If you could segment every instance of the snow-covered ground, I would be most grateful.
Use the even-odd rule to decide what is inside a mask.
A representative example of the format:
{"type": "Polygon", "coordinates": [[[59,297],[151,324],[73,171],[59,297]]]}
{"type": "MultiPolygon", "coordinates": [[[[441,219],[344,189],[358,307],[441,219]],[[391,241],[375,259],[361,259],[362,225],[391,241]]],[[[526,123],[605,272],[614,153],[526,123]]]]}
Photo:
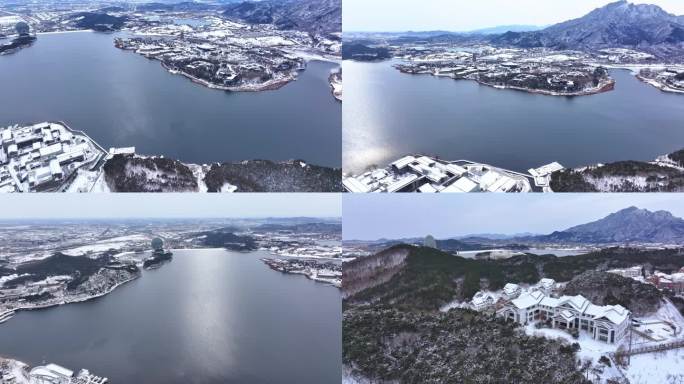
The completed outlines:
{"type": "Polygon", "coordinates": [[[220,192],[223,193],[234,193],[236,190],[237,192],[238,187],[231,184],[227,182],[223,182],[225,183],[221,186],[220,192]]]}
{"type": "Polygon", "coordinates": [[[674,384],[684,382],[684,349],[677,349],[663,352],[631,356],[630,366],[623,370],[631,384],[656,384],[660,383],[665,384],[674,384]]]}
{"type": "Polygon", "coordinates": [[[578,340],[574,338],[568,333],[559,329],[544,328],[538,329],[535,328],[534,323],[529,323],[524,329],[526,334],[533,336],[544,337],[551,339],[563,339],[571,343],[579,343],[581,348],[577,355],[581,358],[587,358],[591,359],[596,363],[600,357],[616,351],[617,349],[617,345],[594,340],[585,332],[580,332],[578,340]]]}
{"type": "Polygon", "coordinates": [[[104,171],[91,171],[79,169],[76,176],[73,181],[66,190],[66,192],[76,192],[80,193],[87,192],[111,192],[104,179],[104,171]]]}
{"type": "Polygon", "coordinates": [[[648,335],[648,339],[637,337],[638,342],[650,344],[654,344],[654,342],[668,342],[684,338],[684,318],[674,305],[669,300],[665,299],[665,303],[652,315],[635,318],[635,323],[639,325],[634,328],[638,332],[648,335]]]}
{"type": "MultiPolygon", "coordinates": [[[[583,361],[590,360],[594,366],[601,367],[603,371],[600,376],[602,383],[611,378],[620,377],[623,373],[629,380],[631,384],[670,383],[684,383],[684,349],[680,349],[657,353],[652,353],[632,356],[630,365],[621,369],[622,373],[614,366],[608,367],[599,363],[600,356],[606,356],[617,351],[621,344],[626,346],[628,340],[627,336],[618,344],[610,344],[591,339],[586,332],[580,332],[578,339],[573,338],[570,334],[562,330],[545,328],[536,329],[534,324],[528,324],[524,329],[525,333],[532,336],[566,340],[571,343],[579,343],[578,357],[583,361]]],[[[671,302],[667,301],[657,312],[652,315],[635,319],[644,324],[636,329],[643,332],[650,328],[653,332],[649,335],[660,342],[669,342],[681,338],[681,332],[684,326],[684,318],[671,302]],[[674,326],[675,330],[670,326],[674,326]]],[[[646,341],[634,333],[634,346],[657,344],[650,341],[646,341]]]]}
{"type": "Polygon", "coordinates": [[[205,166],[194,164],[188,164],[188,166],[192,172],[196,180],[197,180],[198,190],[201,193],[205,193],[209,190],[205,182],[206,171],[205,166]]]}
{"type": "Polygon", "coordinates": [[[565,340],[570,343],[579,343],[580,349],[577,354],[580,361],[590,361],[593,366],[599,369],[600,372],[598,380],[599,383],[604,383],[609,379],[620,378],[621,374],[612,362],[610,367],[598,362],[602,356],[607,356],[617,350],[618,345],[594,340],[585,332],[580,332],[578,340],[574,338],[564,330],[547,328],[536,329],[534,323],[530,323],[523,329],[527,335],[557,340],[565,340]]]}
{"type": "Polygon", "coordinates": [[[146,242],[150,240],[146,235],[131,235],[129,236],[123,236],[104,240],[93,244],[67,249],[62,251],[65,255],[74,256],[81,256],[91,254],[97,254],[112,249],[118,250],[130,245],[134,242],[146,242]]]}
{"type": "Polygon", "coordinates": [[[459,308],[462,309],[471,309],[470,303],[458,300],[454,300],[440,307],[439,311],[445,313],[453,309],[459,308]]]}
{"type": "Polygon", "coordinates": [[[648,187],[649,183],[646,176],[614,176],[597,178],[586,176],[585,181],[591,184],[600,191],[609,192],[621,187],[628,183],[638,188],[644,189],[648,187]]]}

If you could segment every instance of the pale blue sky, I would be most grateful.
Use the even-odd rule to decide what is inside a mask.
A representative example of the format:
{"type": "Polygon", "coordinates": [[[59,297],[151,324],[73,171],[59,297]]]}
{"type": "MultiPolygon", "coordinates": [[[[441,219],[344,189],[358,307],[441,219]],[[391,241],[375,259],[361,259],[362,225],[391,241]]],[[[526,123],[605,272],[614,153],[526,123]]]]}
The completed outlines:
{"type": "Polygon", "coordinates": [[[260,217],[293,217],[297,216],[320,217],[339,217],[341,213],[341,197],[336,194],[283,194],[279,193],[257,194],[151,194],[7,194],[2,197],[2,207],[0,211],[0,220],[14,219],[107,218],[237,218],[260,217]]]}
{"type": "MultiPolygon", "coordinates": [[[[343,0],[343,31],[417,31],[436,30],[465,31],[503,25],[548,25],[583,16],[592,10],[612,2],[612,0],[343,0]]],[[[657,4],[670,13],[684,16],[684,0],[634,0],[633,3],[657,4]]]]}
{"type": "Polygon", "coordinates": [[[658,194],[492,194],[434,194],[393,194],[343,195],[343,238],[347,240],[355,239],[370,240],[389,238],[421,237],[430,234],[438,238],[443,238],[468,234],[489,233],[516,234],[524,232],[549,233],[602,218],[611,213],[630,206],[653,210],[666,210],[679,217],[684,217],[684,201],[681,194],[658,194]]]}

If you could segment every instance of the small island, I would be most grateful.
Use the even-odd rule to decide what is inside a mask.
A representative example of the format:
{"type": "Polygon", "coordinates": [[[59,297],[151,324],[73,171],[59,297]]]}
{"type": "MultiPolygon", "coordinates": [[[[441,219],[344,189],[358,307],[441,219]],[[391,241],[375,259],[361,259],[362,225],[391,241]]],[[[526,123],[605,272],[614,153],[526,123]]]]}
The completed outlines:
{"type": "Polygon", "coordinates": [[[15,26],[14,29],[15,34],[8,36],[11,40],[7,43],[3,43],[2,40],[4,36],[0,29],[0,55],[13,53],[23,48],[30,46],[37,40],[36,36],[30,33],[30,26],[23,21],[18,21],[15,26]]]}
{"type": "Polygon", "coordinates": [[[163,240],[160,238],[154,238],[152,241],[153,252],[151,257],[144,260],[143,264],[143,268],[147,270],[155,269],[160,268],[163,264],[172,260],[172,252],[163,249],[163,240]]]}

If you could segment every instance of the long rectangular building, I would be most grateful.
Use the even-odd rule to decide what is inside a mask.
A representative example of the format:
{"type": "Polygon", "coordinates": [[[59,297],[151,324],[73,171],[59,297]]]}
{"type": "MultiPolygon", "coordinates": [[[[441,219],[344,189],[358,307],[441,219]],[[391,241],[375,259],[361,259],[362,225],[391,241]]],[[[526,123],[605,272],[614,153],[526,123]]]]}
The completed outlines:
{"type": "Polygon", "coordinates": [[[611,305],[601,306],[595,305],[581,295],[571,296],[563,296],[559,298],[549,297],[543,291],[524,292],[518,297],[508,302],[497,312],[497,316],[516,322],[522,325],[537,321],[549,323],[552,328],[571,329],[588,332],[593,339],[609,343],[617,343],[624,337],[629,327],[631,315],[630,311],[619,305],[611,305]]]}

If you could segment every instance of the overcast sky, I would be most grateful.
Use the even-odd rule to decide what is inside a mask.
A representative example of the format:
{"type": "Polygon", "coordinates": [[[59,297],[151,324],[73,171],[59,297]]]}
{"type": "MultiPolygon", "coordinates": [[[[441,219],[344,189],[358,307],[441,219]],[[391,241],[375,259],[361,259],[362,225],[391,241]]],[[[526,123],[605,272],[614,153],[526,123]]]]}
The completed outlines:
{"type": "MultiPolygon", "coordinates": [[[[466,31],[504,25],[533,25],[544,26],[580,17],[594,9],[612,2],[612,0],[343,0],[343,31],[418,31],[435,30],[466,31]]],[[[679,15],[684,15],[684,0],[634,0],[633,3],[657,4],[667,11],[679,15]]]]}
{"type": "Polygon", "coordinates": [[[0,212],[0,220],[15,219],[52,219],[67,218],[71,219],[110,218],[227,218],[268,217],[293,217],[297,216],[320,217],[339,217],[341,213],[341,197],[335,194],[274,194],[267,194],[83,194],[8,194],[2,197],[0,212]]]}
{"type": "Polygon", "coordinates": [[[485,233],[512,234],[527,232],[546,234],[602,218],[611,213],[630,206],[654,210],[666,210],[679,217],[684,217],[684,201],[679,194],[511,194],[438,194],[434,195],[420,194],[343,195],[343,239],[374,240],[381,238],[393,238],[420,237],[430,234],[438,238],[485,233]]]}

